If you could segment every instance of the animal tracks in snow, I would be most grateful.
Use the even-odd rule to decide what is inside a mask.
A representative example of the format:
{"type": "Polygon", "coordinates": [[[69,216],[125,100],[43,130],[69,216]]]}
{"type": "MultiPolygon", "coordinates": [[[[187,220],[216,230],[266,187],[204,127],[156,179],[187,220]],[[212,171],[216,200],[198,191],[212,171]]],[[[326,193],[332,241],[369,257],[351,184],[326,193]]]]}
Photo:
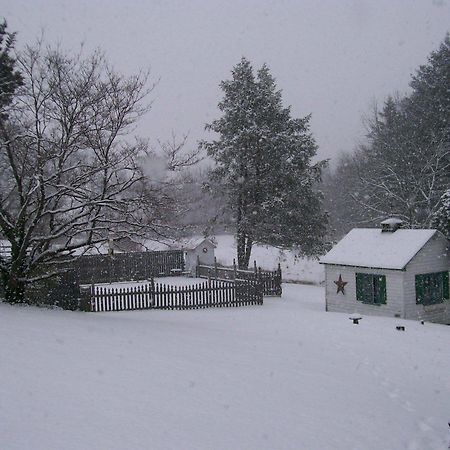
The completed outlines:
{"type": "Polygon", "coordinates": [[[412,439],[408,445],[407,450],[421,450],[425,449],[430,450],[445,450],[450,448],[450,441],[448,438],[446,443],[441,437],[440,439],[438,429],[442,425],[434,422],[436,421],[432,418],[423,418],[417,422],[417,428],[419,431],[418,435],[412,439]]]}
{"type": "Polygon", "coordinates": [[[408,412],[412,412],[417,411],[413,404],[409,401],[405,400],[401,390],[398,385],[389,378],[383,375],[383,371],[380,367],[375,365],[366,357],[363,362],[369,372],[373,374],[375,378],[383,388],[389,398],[399,404],[402,408],[408,412]]]}
{"type": "MultiPolygon", "coordinates": [[[[411,441],[407,444],[407,450],[446,450],[450,448],[450,438],[447,443],[439,437],[443,434],[439,432],[439,428],[446,425],[446,422],[442,424],[437,422],[433,417],[421,418],[416,424],[417,435],[413,437],[411,441]]],[[[362,362],[369,372],[373,374],[385,391],[388,397],[408,413],[412,413],[418,410],[414,404],[410,401],[405,399],[401,389],[389,378],[383,375],[383,371],[380,367],[375,365],[366,357],[362,362]]]]}

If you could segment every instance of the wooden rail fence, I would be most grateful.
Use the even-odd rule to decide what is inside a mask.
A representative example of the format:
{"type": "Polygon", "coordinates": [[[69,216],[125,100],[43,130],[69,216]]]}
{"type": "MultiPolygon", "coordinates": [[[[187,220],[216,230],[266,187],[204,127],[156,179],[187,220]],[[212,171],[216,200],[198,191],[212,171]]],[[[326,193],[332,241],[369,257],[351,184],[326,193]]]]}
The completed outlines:
{"type": "Polygon", "coordinates": [[[258,268],[255,260],[253,270],[238,270],[234,260],[233,263],[233,267],[218,266],[216,258],[214,266],[202,265],[198,260],[197,263],[196,276],[200,278],[213,278],[217,280],[231,280],[240,279],[258,282],[262,284],[263,295],[270,296],[282,296],[282,276],[280,264],[278,265],[278,269],[274,271],[269,271],[258,268]]]}
{"type": "Polygon", "coordinates": [[[94,312],[101,311],[115,311],[145,309],[154,309],[177,310],[217,307],[233,307],[263,304],[262,285],[256,281],[237,279],[233,281],[209,280],[202,283],[186,286],[173,286],[151,282],[140,286],[125,288],[114,288],[90,286],[81,293],[85,296],[84,309],[94,312]]]}

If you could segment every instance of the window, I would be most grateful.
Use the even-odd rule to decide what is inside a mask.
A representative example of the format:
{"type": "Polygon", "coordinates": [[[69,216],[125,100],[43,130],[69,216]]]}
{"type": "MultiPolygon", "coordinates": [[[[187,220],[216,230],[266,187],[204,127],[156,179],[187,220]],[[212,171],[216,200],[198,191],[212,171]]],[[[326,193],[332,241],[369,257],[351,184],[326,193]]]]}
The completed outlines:
{"type": "Polygon", "coordinates": [[[446,299],[449,299],[449,272],[436,272],[438,273],[420,274],[415,276],[416,300],[416,304],[431,305],[441,303],[446,299]]]}
{"type": "Polygon", "coordinates": [[[357,300],[364,303],[375,304],[386,304],[386,279],[385,275],[372,274],[360,273],[356,273],[356,294],[357,300]]]}

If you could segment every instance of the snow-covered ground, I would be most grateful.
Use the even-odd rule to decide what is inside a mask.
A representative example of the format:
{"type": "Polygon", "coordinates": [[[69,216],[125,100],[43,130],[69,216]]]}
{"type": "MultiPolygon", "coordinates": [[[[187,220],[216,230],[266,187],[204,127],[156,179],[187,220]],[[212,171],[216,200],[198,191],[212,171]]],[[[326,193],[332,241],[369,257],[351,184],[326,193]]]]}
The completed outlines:
{"type": "MultiPolygon", "coordinates": [[[[324,268],[319,264],[317,259],[297,258],[294,251],[282,251],[276,248],[269,246],[263,246],[255,245],[252,250],[250,266],[253,266],[253,261],[256,260],[257,264],[265,269],[272,270],[276,269],[279,262],[282,269],[283,280],[307,283],[318,284],[322,283],[324,279],[324,268]]],[[[215,254],[219,262],[226,265],[231,265],[236,255],[236,245],[234,236],[230,235],[217,235],[215,239],[217,243],[215,254]]]]}
{"type": "Polygon", "coordinates": [[[0,449],[68,450],[103,449],[252,450],[401,449],[416,450],[447,449],[449,443],[450,399],[450,327],[377,317],[364,317],[359,325],[353,325],[346,314],[324,312],[324,291],[320,286],[284,285],[283,299],[267,298],[263,306],[187,311],[144,311],[89,313],[0,305],[0,449]],[[406,325],[406,331],[396,331],[398,324],[406,325]]]}

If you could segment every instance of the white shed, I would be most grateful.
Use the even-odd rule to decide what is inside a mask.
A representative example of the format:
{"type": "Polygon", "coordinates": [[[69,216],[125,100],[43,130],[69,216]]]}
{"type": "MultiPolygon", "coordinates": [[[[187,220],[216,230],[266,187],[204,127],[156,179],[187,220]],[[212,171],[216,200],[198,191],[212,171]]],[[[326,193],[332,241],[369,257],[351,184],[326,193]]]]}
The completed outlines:
{"type": "Polygon", "coordinates": [[[195,273],[198,260],[199,260],[201,264],[208,265],[213,265],[214,263],[215,256],[214,252],[216,247],[215,243],[209,238],[193,238],[184,240],[178,243],[179,247],[184,251],[185,261],[185,270],[194,276],[195,273]]]}
{"type": "Polygon", "coordinates": [[[450,243],[439,231],[431,229],[399,229],[402,222],[397,219],[389,219],[382,223],[383,229],[353,229],[319,261],[325,266],[326,310],[330,311],[374,315],[380,315],[450,324],[449,276],[450,260],[450,243]]]}

